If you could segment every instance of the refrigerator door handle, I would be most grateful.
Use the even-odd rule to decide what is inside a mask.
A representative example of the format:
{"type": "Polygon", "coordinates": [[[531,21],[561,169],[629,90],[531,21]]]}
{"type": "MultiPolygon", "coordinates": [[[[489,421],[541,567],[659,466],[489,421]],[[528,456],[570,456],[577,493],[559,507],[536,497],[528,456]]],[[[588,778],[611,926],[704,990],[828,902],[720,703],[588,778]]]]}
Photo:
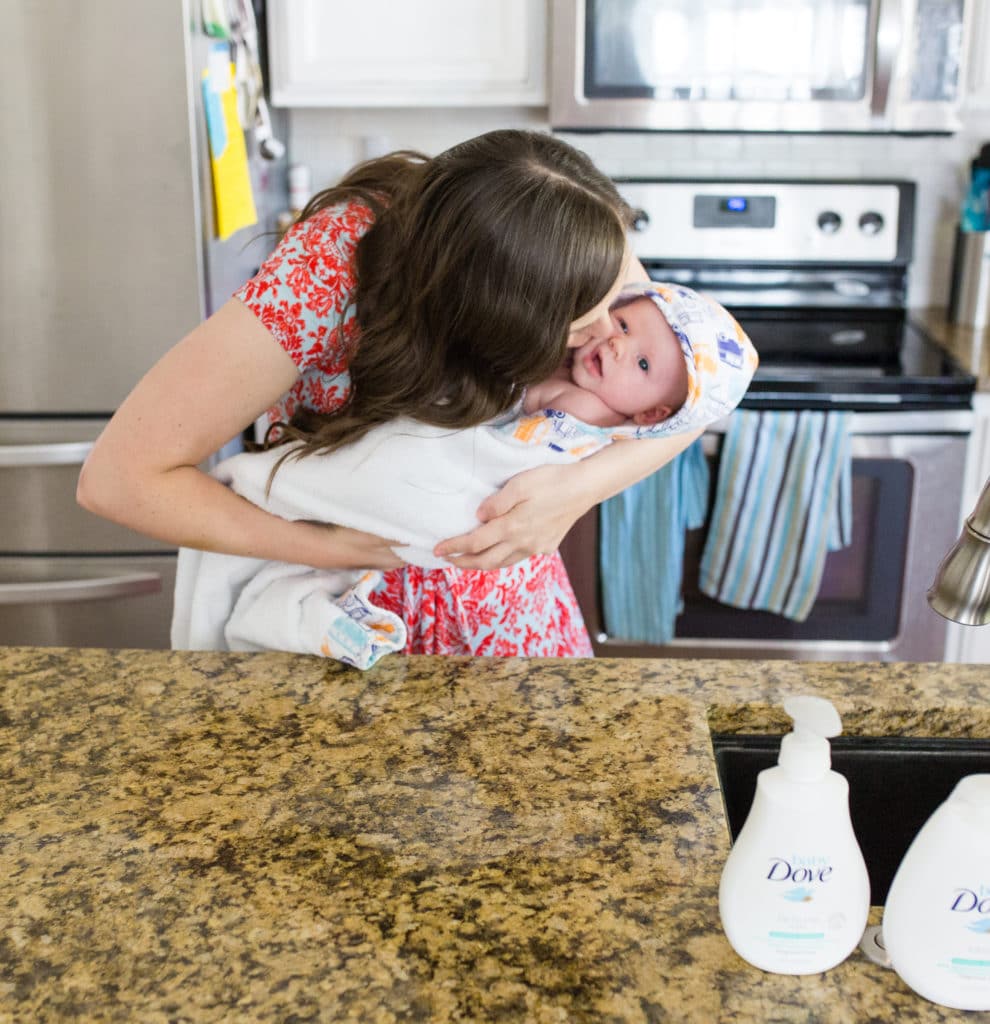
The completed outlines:
{"type": "Polygon", "coordinates": [[[0,468],[23,467],[35,467],[61,465],[82,465],[93,446],[93,442],[70,442],[60,443],[21,445],[0,445],[0,468]]]}
{"type": "Polygon", "coordinates": [[[81,579],[49,582],[0,584],[0,606],[7,605],[78,602],[136,596],[160,592],[162,588],[162,577],[159,573],[141,572],[96,579],[81,579]]]}

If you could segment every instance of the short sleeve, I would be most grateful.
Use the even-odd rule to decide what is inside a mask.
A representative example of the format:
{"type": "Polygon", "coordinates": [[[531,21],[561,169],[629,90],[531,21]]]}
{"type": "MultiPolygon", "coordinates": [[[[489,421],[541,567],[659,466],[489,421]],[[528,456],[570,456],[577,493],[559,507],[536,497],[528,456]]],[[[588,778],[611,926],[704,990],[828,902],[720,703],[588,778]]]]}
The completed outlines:
{"type": "Polygon", "coordinates": [[[292,226],[258,272],[233,295],[248,307],[299,367],[301,376],[279,409],[273,410],[278,416],[289,415],[298,402],[320,411],[329,411],[341,402],[349,389],[347,363],[350,346],[357,334],[353,298],[355,283],[354,255],[357,243],[373,222],[372,211],[359,203],[331,206],[292,226]]]}

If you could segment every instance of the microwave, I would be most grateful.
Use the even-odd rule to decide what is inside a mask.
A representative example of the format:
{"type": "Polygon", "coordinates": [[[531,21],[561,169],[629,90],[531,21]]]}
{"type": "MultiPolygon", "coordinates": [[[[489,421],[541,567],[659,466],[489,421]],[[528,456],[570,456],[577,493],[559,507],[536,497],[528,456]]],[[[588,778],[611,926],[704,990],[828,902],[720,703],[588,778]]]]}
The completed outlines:
{"type": "Polygon", "coordinates": [[[550,122],[555,130],[617,130],[943,134],[958,130],[973,0],[573,0],[552,0],[550,122]]]}

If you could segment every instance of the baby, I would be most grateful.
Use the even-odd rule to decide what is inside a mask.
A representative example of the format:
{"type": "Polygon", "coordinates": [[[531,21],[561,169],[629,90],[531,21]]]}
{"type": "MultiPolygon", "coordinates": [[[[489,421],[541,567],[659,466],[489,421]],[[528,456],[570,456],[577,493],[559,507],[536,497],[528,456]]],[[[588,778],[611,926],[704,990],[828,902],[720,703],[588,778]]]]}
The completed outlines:
{"type": "Polygon", "coordinates": [[[630,421],[641,427],[662,422],[683,406],[687,398],[689,381],[685,354],[680,341],[655,300],[648,295],[622,296],[610,311],[614,332],[608,339],[589,341],[573,352],[572,357],[553,377],[526,390],[523,408],[528,414],[549,408],[572,415],[585,423],[601,427],[617,426],[630,421]]]}

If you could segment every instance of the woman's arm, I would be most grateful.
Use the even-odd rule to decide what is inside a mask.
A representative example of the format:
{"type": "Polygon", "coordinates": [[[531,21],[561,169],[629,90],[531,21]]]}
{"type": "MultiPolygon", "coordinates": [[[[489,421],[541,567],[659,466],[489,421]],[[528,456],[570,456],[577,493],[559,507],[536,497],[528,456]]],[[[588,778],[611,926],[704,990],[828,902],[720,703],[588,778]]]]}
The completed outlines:
{"type": "Polygon", "coordinates": [[[247,502],[197,467],[252,423],[295,382],[298,372],[294,362],[254,315],[234,298],[169,351],[138,383],[103,431],[81,471],[76,498],[88,510],[145,534],[178,545],[327,568],[391,568],[402,564],[383,540],[359,532],[283,520],[247,502]]]}
{"type": "Polygon", "coordinates": [[[483,524],[468,534],[446,540],[436,547],[435,553],[464,569],[495,569],[510,565],[534,554],[554,551],[577,519],[592,507],[651,474],[689,446],[703,432],[699,430],[689,434],[666,438],[619,441],[575,464],[540,467],[517,475],[479,506],[478,515],[483,524]]]}

